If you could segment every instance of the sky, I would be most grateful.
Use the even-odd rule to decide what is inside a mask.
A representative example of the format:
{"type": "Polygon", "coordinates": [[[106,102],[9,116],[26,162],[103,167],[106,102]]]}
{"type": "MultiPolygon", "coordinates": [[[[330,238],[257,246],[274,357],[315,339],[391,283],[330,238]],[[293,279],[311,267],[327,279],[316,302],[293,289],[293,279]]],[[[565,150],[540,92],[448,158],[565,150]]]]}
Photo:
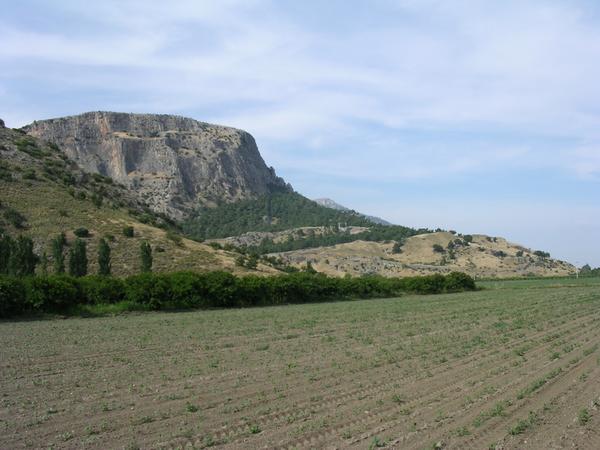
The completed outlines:
{"type": "Polygon", "coordinates": [[[311,198],[328,197],[348,207],[404,225],[445,229],[500,236],[575,264],[600,266],[600,3],[590,0],[555,1],[475,0],[264,1],[260,0],[179,1],[105,0],[101,2],[0,0],[0,116],[10,127],[19,127],[36,120],[98,110],[175,114],[243,129],[253,134],[264,159],[299,192],[311,198]]]}

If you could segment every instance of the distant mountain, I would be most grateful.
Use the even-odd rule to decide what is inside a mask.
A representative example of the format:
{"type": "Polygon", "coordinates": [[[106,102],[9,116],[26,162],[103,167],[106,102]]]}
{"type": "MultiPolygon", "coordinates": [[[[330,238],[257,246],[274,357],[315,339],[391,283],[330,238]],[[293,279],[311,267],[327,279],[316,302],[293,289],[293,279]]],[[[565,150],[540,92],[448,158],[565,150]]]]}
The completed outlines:
{"type": "MultiPolygon", "coordinates": [[[[320,198],[312,200],[314,201],[322,206],[332,209],[342,211],[352,211],[351,209],[339,204],[333,200],[328,198],[320,198]]],[[[360,213],[359,214],[363,216],[372,222],[376,224],[385,225],[392,225],[391,223],[381,218],[360,213]]]]}

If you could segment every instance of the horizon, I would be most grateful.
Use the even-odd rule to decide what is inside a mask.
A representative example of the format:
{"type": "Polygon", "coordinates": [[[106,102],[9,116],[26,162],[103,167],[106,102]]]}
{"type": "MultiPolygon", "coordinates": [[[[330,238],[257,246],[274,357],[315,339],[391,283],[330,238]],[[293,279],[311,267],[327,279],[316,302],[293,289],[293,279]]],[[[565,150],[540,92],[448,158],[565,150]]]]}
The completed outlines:
{"type": "Polygon", "coordinates": [[[578,265],[600,266],[600,121],[598,76],[600,72],[600,6],[586,0],[564,4],[552,1],[460,2],[450,5],[435,1],[302,3],[265,1],[205,3],[183,1],[173,5],[133,1],[83,5],[67,0],[47,4],[38,0],[5,5],[0,23],[0,116],[9,127],[20,127],[34,121],[98,110],[144,113],[174,114],[251,132],[266,163],[307,198],[328,198],[351,209],[402,225],[456,230],[462,233],[498,236],[578,265]]]}

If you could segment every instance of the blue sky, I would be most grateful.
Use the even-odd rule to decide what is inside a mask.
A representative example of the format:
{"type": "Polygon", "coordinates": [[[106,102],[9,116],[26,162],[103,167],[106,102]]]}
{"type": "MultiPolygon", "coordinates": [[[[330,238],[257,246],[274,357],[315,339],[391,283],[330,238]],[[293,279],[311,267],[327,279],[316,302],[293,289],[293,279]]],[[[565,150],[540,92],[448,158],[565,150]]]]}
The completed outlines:
{"type": "Polygon", "coordinates": [[[0,1],[0,116],[13,128],[40,119],[96,110],[172,113],[245,129],[254,135],[265,160],[300,192],[309,197],[329,197],[351,208],[405,225],[435,227],[501,236],[574,263],[600,266],[600,17],[599,3],[591,1],[337,1],[110,1],[0,1]]]}

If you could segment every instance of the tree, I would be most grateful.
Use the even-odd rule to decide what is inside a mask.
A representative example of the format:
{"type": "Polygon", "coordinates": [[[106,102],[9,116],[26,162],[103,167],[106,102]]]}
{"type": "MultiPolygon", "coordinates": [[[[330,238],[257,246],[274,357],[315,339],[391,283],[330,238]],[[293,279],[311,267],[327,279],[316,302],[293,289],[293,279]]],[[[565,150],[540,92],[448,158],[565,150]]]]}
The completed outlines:
{"type": "Polygon", "coordinates": [[[69,275],[76,277],[81,277],[87,275],[87,268],[88,262],[87,258],[86,245],[85,241],[77,237],[70,252],[69,267],[69,275]]]}
{"type": "Polygon", "coordinates": [[[444,253],[445,251],[445,249],[439,244],[433,244],[432,248],[434,252],[439,253],[444,253]]]}
{"type": "Polygon", "coordinates": [[[11,252],[9,263],[9,273],[16,276],[27,276],[34,275],[35,271],[35,267],[39,260],[38,256],[33,252],[33,242],[31,238],[23,236],[19,236],[11,252]]]}
{"type": "Polygon", "coordinates": [[[141,273],[148,273],[152,271],[153,258],[152,257],[152,250],[150,245],[147,241],[143,241],[140,247],[141,269],[141,273]]]}
{"type": "Polygon", "coordinates": [[[111,250],[108,244],[105,239],[101,238],[99,242],[98,253],[98,262],[99,268],[98,272],[100,276],[101,275],[107,276],[111,275],[111,250]]]}
{"type": "Polygon", "coordinates": [[[9,267],[10,257],[13,250],[15,244],[13,239],[9,235],[5,235],[0,237],[0,274],[9,274],[9,267]]]}
{"type": "Polygon", "coordinates": [[[256,254],[252,253],[248,258],[246,262],[246,268],[253,270],[257,268],[258,262],[258,257],[256,254]]]}
{"type": "Polygon", "coordinates": [[[64,232],[58,235],[52,242],[52,255],[54,263],[54,272],[57,274],[63,274],[65,271],[65,264],[64,255],[63,251],[66,244],[66,237],[64,232]]]}
{"type": "Polygon", "coordinates": [[[48,275],[48,259],[46,251],[44,250],[41,255],[40,260],[40,273],[43,277],[48,275]]]}

